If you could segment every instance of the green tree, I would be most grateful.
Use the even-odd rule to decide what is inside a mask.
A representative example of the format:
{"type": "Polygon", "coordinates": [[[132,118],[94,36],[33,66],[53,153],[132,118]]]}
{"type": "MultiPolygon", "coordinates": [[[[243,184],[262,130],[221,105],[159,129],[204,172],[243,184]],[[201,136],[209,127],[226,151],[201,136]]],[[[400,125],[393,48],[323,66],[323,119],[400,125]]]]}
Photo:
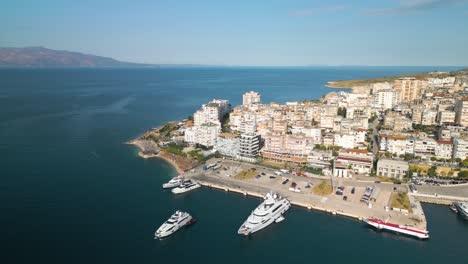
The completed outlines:
{"type": "Polygon", "coordinates": [[[436,166],[432,166],[428,171],[427,174],[430,176],[434,176],[438,175],[436,173],[437,168],[436,166]]]}

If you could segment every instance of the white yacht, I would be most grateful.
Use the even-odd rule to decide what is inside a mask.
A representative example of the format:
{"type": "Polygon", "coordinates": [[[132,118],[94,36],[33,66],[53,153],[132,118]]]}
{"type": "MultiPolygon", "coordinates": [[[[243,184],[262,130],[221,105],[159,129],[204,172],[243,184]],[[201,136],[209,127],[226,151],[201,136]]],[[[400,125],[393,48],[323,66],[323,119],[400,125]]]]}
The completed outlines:
{"type": "Polygon", "coordinates": [[[468,202],[457,202],[455,204],[458,210],[458,212],[463,218],[468,220],[468,202]]]}
{"type": "Polygon", "coordinates": [[[174,194],[184,193],[195,189],[201,187],[199,183],[196,182],[189,179],[188,180],[184,180],[179,186],[171,190],[174,194]]]}
{"type": "Polygon", "coordinates": [[[191,223],[193,219],[191,215],[186,212],[178,211],[176,211],[172,216],[157,229],[154,235],[155,235],[155,239],[157,238],[161,238],[166,237],[172,234],[178,230],[182,227],[191,223]]]}
{"type": "Polygon", "coordinates": [[[165,189],[173,188],[178,186],[184,181],[184,177],[181,175],[178,176],[173,178],[168,182],[163,184],[162,187],[165,189]]]}
{"type": "Polygon", "coordinates": [[[238,234],[244,235],[248,235],[260,230],[264,228],[274,222],[279,222],[283,220],[282,214],[287,211],[290,207],[290,203],[287,199],[283,198],[277,194],[270,192],[265,196],[265,200],[256,208],[238,230],[238,234]]]}

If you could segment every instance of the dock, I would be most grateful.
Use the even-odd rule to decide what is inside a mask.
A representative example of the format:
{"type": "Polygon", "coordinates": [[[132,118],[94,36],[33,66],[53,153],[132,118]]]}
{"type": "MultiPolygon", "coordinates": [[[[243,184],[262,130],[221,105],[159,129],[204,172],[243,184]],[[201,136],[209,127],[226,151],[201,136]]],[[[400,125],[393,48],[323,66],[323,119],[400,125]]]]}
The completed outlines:
{"type": "Polygon", "coordinates": [[[338,195],[334,193],[323,196],[316,195],[310,190],[313,188],[304,188],[308,183],[317,184],[325,180],[331,180],[324,177],[307,178],[303,176],[297,176],[289,174],[285,174],[272,179],[269,176],[274,174],[276,170],[252,164],[229,160],[210,160],[209,163],[216,162],[221,164],[220,169],[216,170],[203,170],[202,166],[195,168],[186,174],[186,176],[195,180],[205,187],[217,189],[224,191],[237,193],[242,195],[262,198],[267,192],[272,191],[279,193],[290,201],[292,205],[314,210],[322,211],[335,215],[343,216],[361,220],[372,217],[382,219],[388,219],[393,223],[423,230],[427,230],[427,225],[425,216],[419,201],[415,199],[410,199],[414,207],[413,213],[407,213],[389,210],[386,206],[390,196],[390,191],[386,189],[382,190],[379,198],[370,206],[359,201],[360,191],[366,188],[356,184],[356,194],[350,194],[351,185],[349,181],[342,183],[346,186],[345,193],[349,199],[345,201],[342,195],[338,195]],[[233,175],[243,170],[252,168],[260,174],[265,173],[260,177],[254,177],[250,179],[236,179],[233,175]],[[291,182],[295,182],[301,188],[301,192],[293,192],[288,190],[291,182]],[[288,184],[282,184],[284,178],[290,179],[288,184]]]}

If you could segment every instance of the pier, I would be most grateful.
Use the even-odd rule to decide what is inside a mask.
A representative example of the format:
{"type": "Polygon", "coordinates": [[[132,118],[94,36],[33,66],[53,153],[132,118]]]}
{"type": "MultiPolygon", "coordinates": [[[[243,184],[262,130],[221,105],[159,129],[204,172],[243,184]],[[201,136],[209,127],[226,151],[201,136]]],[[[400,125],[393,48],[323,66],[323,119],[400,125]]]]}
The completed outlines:
{"type": "Polygon", "coordinates": [[[427,230],[427,225],[425,215],[418,200],[411,198],[411,202],[414,206],[412,213],[389,210],[386,206],[391,195],[390,186],[382,189],[378,199],[370,206],[366,203],[360,202],[360,197],[366,187],[361,187],[362,183],[356,182],[356,186],[351,185],[351,181],[339,182],[345,186],[345,191],[343,195],[338,195],[334,193],[323,196],[317,195],[312,192],[312,188],[304,188],[308,184],[312,184],[312,187],[324,181],[330,181],[330,178],[324,177],[316,177],[312,178],[287,174],[273,178],[268,177],[274,174],[275,170],[273,169],[251,164],[229,160],[213,159],[207,162],[212,163],[216,162],[220,164],[220,169],[216,170],[210,169],[204,171],[202,166],[195,168],[186,174],[185,176],[195,180],[204,186],[230,192],[238,193],[242,195],[252,196],[262,198],[267,192],[272,191],[279,193],[290,201],[293,205],[302,207],[312,210],[317,210],[333,214],[352,218],[360,220],[372,217],[390,221],[390,222],[422,230],[427,230]],[[253,169],[261,177],[252,177],[248,179],[239,179],[234,176],[244,169],[253,169]],[[289,190],[289,185],[294,181],[300,189],[301,187],[301,192],[293,192],[289,190]],[[354,194],[349,193],[353,186],[356,190],[354,194]],[[283,184],[284,179],[289,179],[288,183],[283,184]],[[342,199],[344,195],[348,196],[346,201],[342,199]]]}

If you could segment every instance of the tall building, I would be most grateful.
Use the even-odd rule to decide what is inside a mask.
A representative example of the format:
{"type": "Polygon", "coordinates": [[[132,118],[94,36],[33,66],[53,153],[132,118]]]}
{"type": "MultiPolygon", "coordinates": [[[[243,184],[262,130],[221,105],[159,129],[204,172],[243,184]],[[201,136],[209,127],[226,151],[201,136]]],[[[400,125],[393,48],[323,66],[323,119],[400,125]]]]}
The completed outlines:
{"type": "Polygon", "coordinates": [[[459,100],[458,100],[455,106],[455,122],[459,125],[466,127],[468,126],[468,97],[465,97],[459,100]]]}
{"type": "Polygon", "coordinates": [[[392,109],[395,104],[396,106],[397,100],[397,94],[394,90],[390,89],[386,89],[384,90],[380,90],[374,93],[373,96],[373,107],[379,109],[383,110],[392,109]]]}
{"type": "Polygon", "coordinates": [[[260,147],[260,137],[256,131],[257,127],[256,125],[256,121],[254,118],[254,123],[244,126],[244,130],[240,137],[240,145],[238,159],[249,162],[256,162],[256,158],[258,155],[260,147]]]}
{"type": "Polygon", "coordinates": [[[261,102],[261,96],[259,93],[252,91],[248,92],[243,94],[243,105],[246,106],[251,106],[255,104],[260,104],[261,102]]]}
{"type": "Polygon", "coordinates": [[[222,120],[223,116],[231,111],[231,106],[228,100],[215,99],[207,104],[202,105],[202,108],[194,113],[194,125],[199,126],[206,123],[211,123],[215,124],[220,125],[222,120]]]}
{"type": "Polygon", "coordinates": [[[256,158],[259,152],[260,144],[260,136],[254,133],[250,133],[248,134],[241,134],[240,139],[240,145],[238,159],[243,160],[249,162],[256,162],[256,158]]]}
{"type": "Polygon", "coordinates": [[[428,85],[428,81],[423,79],[417,79],[413,77],[407,77],[403,78],[400,78],[394,81],[394,88],[397,93],[398,101],[401,102],[410,102],[416,99],[419,99],[422,90],[426,89],[428,85]]]}

